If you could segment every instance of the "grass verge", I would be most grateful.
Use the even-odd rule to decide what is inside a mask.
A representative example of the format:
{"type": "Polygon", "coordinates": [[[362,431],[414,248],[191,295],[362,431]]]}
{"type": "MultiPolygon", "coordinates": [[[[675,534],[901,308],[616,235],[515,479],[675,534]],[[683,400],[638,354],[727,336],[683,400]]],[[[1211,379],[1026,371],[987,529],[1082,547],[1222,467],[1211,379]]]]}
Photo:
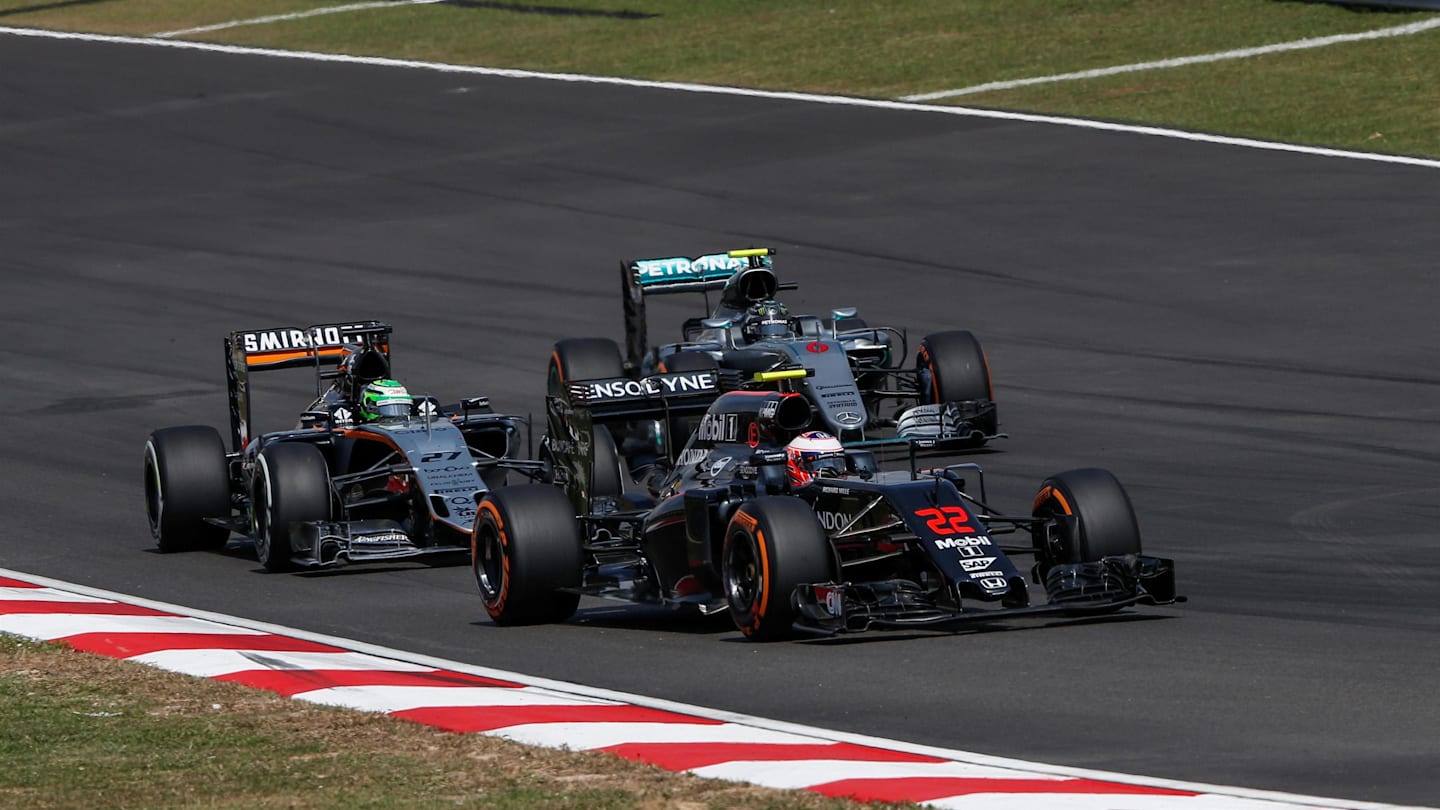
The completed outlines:
{"type": "Polygon", "coordinates": [[[19,810],[145,808],[436,808],[680,808],[786,808],[828,810],[902,805],[864,805],[801,792],[778,791],[678,774],[604,754],[537,749],[481,735],[454,734],[375,714],[313,705],[228,683],[180,675],[47,644],[0,636],[0,807],[19,810]]]}
{"type": "MultiPolygon", "coordinates": [[[[453,0],[444,4],[404,5],[207,32],[195,38],[252,46],[397,57],[440,62],[891,98],[982,84],[1391,27],[1436,17],[1430,13],[1365,11],[1294,0],[919,0],[848,2],[802,0],[550,0],[527,3],[453,0]]],[[[957,103],[1139,122],[1348,148],[1440,156],[1440,35],[1440,29],[1406,37],[1220,63],[963,97],[957,103]]],[[[0,0],[0,23],[138,35],[343,4],[296,0],[133,0],[127,2],[35,4],[32,0],[0,0]]]]}

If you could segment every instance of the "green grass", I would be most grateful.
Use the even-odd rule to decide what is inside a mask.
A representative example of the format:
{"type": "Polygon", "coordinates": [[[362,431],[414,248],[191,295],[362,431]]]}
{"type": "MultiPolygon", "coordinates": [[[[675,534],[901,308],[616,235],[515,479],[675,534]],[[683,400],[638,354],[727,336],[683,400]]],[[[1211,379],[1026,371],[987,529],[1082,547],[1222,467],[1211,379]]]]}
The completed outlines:
{"type": "MultiPolygon", "coordinates": [[[[252,46],[386,56],[454,63],[887,98],[1386,27],[1433,18],[1436,14],[1357,12],[1330,5],[1282,0],[835,0],[526,0],[506,8],[447,5],[397,6],[204,33],[194,38],[252,46]],[[522,4],[585,12],[635,11],[635,17],[528,13],[515,9],[522,4]]],[[[1220,63],[961,97],[951,103],[1158,124],[1205,131],[1367,150],[1440,156],[1440,29],[1407,37],[1220,63]]],[[[292,0],[128,0],[48,7],[27,0],[0,0],[0,23],[139,35],[338,4],[292,0]]]]}
{"type": "Polygon", "coordinates": [[[383,716],[301,703],[238,685],[178,675],[67,649],[0,636],[0,808],[19,810],[112,810],[116,808],[431,808],[441,806],[460,808],[614,810],[625,808],[798,808],[844,810],[862,805],[800,792],[782,792],[676,774],[603,754],[535,749],[484,736],[453,734],[383,716]]]}

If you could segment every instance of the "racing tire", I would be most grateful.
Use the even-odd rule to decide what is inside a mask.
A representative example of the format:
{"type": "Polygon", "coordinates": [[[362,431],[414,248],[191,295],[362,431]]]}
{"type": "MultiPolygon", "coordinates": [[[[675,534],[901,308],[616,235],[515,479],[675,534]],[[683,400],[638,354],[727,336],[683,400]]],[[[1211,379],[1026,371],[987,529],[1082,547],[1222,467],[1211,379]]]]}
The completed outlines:
{"type": "Polygon", "coordinates": [[[472,531],[471,566],[486,610],[495,623],[502,626],[562,622],[577,611],[584,559],[580,526],[570,502],[561,489],[545,484],[526,484],[490,491],[481,502],[472,531]]]}
{"type": "Polygon", "coordinates": [[[1035,498],[1032,514],[1038,517],[1074,516],[1077,524],[1072,539],[1057,546],[1046,542],[1038,528],[1035,537],[1037,558],[1050,565],[1096,562],[1106,557],[1141,554],[1140,532],[1132,505],[1124,488],[1112,473],[1100,468],[1084,468],[1059,473],[1045,480],[1035,498]]]}
{"type": "Polygon", "coordinates": [[[203,549],[217,549],[224,546],[230,533],[227,528],[206,522],[206,518],[229,519],[231,512],[229,472],[223,440],[214,428],[196,425],[159,429],[150,435],[145,446],[144,477],[147,517],[159,551],[165,553],[203,549]]]}
{"type": "Polygon", "coordinates": [[[780,640],[792,636],[799,613],[793,594],[799,584],[835,581],[837,568],[835,553],[814,512],[805,501],[783,496],[766,496],[745,502],[733,515],[726,530],[722,554],[722,586],[734,624],[747,638],[758,641],[780,640]]]}
{"type": "Polygon", "coordinates": [[[269,571],[278,572],[293,570],[291,531],[296,524],[330,519],[332,502],[329,472],[323,452],[312,444],[296,442],[277,442],[267,446],[258,454],[251,489],[254,545],[259,562],[269,571]]]}
{"type": "Polygon", "coordinates": [[[590,497],[620,497],[625,491],[625,475],[620,454],[616,442],[608,428],[600,424],[594,424],[592,428],[592,438],[593,454],[590,487],[590,497]]]}
{"type": "Polygon", "coordinates": [[[619,345],[615,341],[605,338],[573,338],[559,341],[554,345],[547,373],[547,393],[552,396],[565,396],[565,386],[569,381],[616,378],[625,376],[619,345]]]}
{"type": "MultiPolygon", "coordinates": [[[[969,331],[949,331],[930,335],[924,338],[917,352],[916,365],[920,380],[920,398],[922,403],[938,403],[994,400],[992,382],[987,360],[977,338],[969,331]]],[[[998,418],[993,410],[978,420],[977,426],[989,436],[998,433],[998,418]]]]}

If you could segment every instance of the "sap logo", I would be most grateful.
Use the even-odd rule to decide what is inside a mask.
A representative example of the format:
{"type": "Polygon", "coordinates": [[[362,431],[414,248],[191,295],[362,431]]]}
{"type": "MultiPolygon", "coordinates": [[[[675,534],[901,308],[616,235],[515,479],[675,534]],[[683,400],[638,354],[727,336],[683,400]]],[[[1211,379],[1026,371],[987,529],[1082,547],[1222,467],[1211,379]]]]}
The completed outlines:
{"type": "Polygon", "coordinates": [[[702,418],[695,435],[697,440],[709,442],[737,442],[739,433],[739,419],[737,414],[731,413],[706,413],[702,418]]]}
{"type": "Polygon", "coordinates": [[[642,284],[675,279],[689,280],[702,279],[714,275],[727,275],[748,265],[744,258],[732,258],[725,254],[712,254],[693,259],[677,258],[635,261],[635,277],[642,284]]]}
{"type": "Polygon", "coordinates": [[[986,546],[991,545],[988,537],[982,536],[969,537],[939,538],[934,540],[936,547],[942,549],[966,549],[977,546],[986,546]]]}
{"type": "Polygon", "coordinates": [[[247,333],[242,334],[242,345],[246,353],[316,348],[327,346],[338,346],[342,343],[340,327],[336,326],[314,327],[308,332],[297,329],[281,329],[247,333]]]}
{"type": "Polygon", "coordinates": [[[816,513],[820,523],[825,530],[833,532],[838,531],[849,525],[853,521],[851,517],[843,513],[827,511],[820,511],[816,513]]]}
{"type": "Polygon", "coordinates": [[[989,568],[992,563],[996,560],[996,557],[979,557],[977,558],[968,558],[960,560],[963,570],[968,573],[973,572],[982,571],[989,568]]]}

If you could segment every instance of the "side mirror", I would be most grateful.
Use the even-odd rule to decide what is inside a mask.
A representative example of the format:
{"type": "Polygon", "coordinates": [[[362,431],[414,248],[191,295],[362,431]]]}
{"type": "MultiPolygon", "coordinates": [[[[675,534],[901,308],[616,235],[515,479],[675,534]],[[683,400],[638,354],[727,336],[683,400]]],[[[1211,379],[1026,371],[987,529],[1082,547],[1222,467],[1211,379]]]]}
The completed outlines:
{"type": "Polygon", "coordinates": [[[707,329],[718,330],[729,329],[733,324],[733,320],[726,318],[709,318],[701,320],[701,326],[707,329]]]}
{"type": "Polygon", "coordinates": [[[837,308],[832,310],[832,319],[837,322],[844,319],[848,319],[857,317],[859,311],[854,307],[837,308]]]}

